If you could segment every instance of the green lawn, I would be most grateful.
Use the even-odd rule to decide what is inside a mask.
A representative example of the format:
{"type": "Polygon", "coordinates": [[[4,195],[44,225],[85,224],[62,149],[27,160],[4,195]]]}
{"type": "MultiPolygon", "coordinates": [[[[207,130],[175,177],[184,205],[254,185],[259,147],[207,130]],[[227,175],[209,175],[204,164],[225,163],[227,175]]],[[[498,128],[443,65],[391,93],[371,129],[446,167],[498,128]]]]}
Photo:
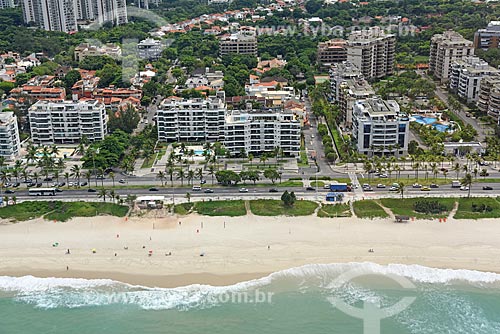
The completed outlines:
{"type": "Polygon", "coordinates": [[[312,187],[316,187],[316,186],[320,188],[323,188],[325,184],[325,182],[321,181],[311,181],[310,184],[312,187]]]}
{"type": "Polygon", "coordinates": [[[308,161],[307,152],[306,154],[305,150],[301,150],[300,153],[300,161],[298,162],[298,166],[301,167],[305,167],[309,166],[308,161]]]}
{"type": "Polygon", "coordinates": [[[500,203],[497,199],[491,198],[486,198],[482,197],[480,198],[462,198],[458,199],[459,206],[454,218],[459,219],[469,219],[492,218],[500,218],[500,203]],[[488,211],[475,212],[471,209],[473,204],[478,205],[484,204],[492,210],[488,211]]]}
{"type": "Polygon", "coordinates": [[[355,215],[360,218],[386,218],[388,217],[387,213],[383,210],[381,206],[373,200],[362,200],[353,202],[353,207],[355,215]]]}
{"type": "Polygon", "coordinates": [[[194,204],[192,203],[182,203],[180,204],[176,204],[174,207],[174,213],[180,215],[187,215],[192,208],[194,204]]]}
{"type": "Polygon", "coordinates": [[[369,184],[375,186],[380,183],[390,187],[393,183],[397,183],[401,182],[405,184],[405,186],[410,187],[415,183],[418,183],[424,186],[428,186],[431,184],[437,184],[441,186],[447,186],[447,185],[451,187],[451,181],[455,179],[449,177],[445,180],[444,178],[436,178],[430,177],[426,179],[421,175],[420,171],[418,181],[415,177],[408,178],[402,177],[399,179],[395,177],[395,173],[392,173],[392,178],[379,178],[375,176],[369,179],[367,178],[359,178],[359,182],[362,184],[369,184]]]}
{"type": "Polygon", "coordinates": [[[251,212],[256,215],[261,216],[277,216],[281,215],[292,216],[305,216],[313,214],[318,205],[317,203],[310,201],[300,200],[296,201],[292,207],[285,207],[281,200],[272,200],[260,199],[258,200],[253,200],[249,201],[250,207],[251,212]]]}
{"type": "Polygon", "coordinates": [[[452,209],[456,200],[455,198],[407,198],[401,199],[385,198],[381,198],[381,204],[388,208],[396,215],[404,215],[412,217],[421,218],[440,218],[447,217],[452,209]],[[414,211],[414,206],[415,202],[419,201],[424,200],[435,200],[442,204],[446,207],[446,211],[439,214],[428,214],[418,213],[414,211]]]}
{"type": "Polygon", "coordinates": [[[246,211],[245,204],[243,200],[236,200],[232,201],[215,201],[195,202],[195,209],[199,214],[211,216],[241,216],[246,215],[246,211]]]}
{"type": "Polygon", "coordinates": [[[323,204],[317,213],[318,217],[327,217],[331,218],[336,217],[351,217],[352,215],[351,211],[350,210],[350,206],[347,204],[323,204]]]}
{"type": "Polygon", "coordinates": [[[48,220],[66,221],[74,217],[92,217],[98,215],[110,215],[120,217],[124,217],[128,211],[128,207],[116,204],[110,203],[84,202],[72,202],[50,201],[27,201],[18,204],[0,208],[0,217],[6,219],[12,219],[18,221],[22,221],[34,218],[43,217],[48,220]]]}

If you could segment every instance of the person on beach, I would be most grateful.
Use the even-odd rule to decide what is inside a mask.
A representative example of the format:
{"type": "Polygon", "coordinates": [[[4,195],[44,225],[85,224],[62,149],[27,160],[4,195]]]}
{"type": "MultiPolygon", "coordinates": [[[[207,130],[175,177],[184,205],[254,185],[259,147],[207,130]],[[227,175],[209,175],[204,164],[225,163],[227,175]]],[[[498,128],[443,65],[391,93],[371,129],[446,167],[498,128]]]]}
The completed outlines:
{"type": "Polygon", "coordinates": [[[69,266],[66,266],[66,270],[68,271],[69,270],[69,266]]]}
{"type": "Polygon", "coordinates": [[[70,254],[70,249],[67,249],[67,250],[66,254],[70,254]]]}
{"type": "Polygon", "coordinates": [[[268,248],[269,251],[270,249],[270,245],[269,244],[267,248],[268,248]]]}

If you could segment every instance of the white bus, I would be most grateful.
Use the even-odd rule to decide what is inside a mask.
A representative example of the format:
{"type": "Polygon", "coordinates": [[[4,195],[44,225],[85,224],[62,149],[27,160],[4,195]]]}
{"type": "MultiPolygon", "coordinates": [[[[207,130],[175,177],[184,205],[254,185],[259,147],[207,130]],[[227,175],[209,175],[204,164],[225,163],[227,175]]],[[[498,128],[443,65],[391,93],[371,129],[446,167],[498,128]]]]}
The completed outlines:
{"type": "Polygon", "coordinates": [[[56,188],[30,188],[28,191],[29,195],[32,196],[44,196],[46,195],[51,196],[55,196],[56,194],[56,188]]]}

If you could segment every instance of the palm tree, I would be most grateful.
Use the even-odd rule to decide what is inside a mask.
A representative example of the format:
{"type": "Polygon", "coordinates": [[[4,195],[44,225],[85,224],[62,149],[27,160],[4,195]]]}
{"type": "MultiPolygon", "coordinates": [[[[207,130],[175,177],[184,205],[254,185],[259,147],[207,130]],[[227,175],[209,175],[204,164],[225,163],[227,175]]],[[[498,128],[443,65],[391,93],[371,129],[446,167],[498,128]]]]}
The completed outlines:
{"type": "Polygon", "coordinates": [[[213,166],[209,166],[208,169],[208,174],[211,175],[212,185],[214,184],[215,167],[213,166]]]}
{"type": "Polygon", "coordinates": [[[193,185],[193,181],[195,177],[195,172],[193,170],[189,170],[187,174],[188,184],[191,183],[191,185],[193,185]]]}
{"type": "Polygon", "coordinates": [[[194,163],[194,157],[195,153],[193,149],[190,149],[187,154],[188,156],[189,157],[190,157],[192,162],[194,163]]]}
{"type": "Polygon", "coordinates": [[[50,154],[54,156],[57,156],[59,154],[59,150],[57,146],[56,145],[52,145],[50,150],[50,154]]]}
{"type": "Polygon", "coordinates": [[[116,195],[114,190],[110,190],[112,191],[109,191],[109,196],[112,200],[114,204],[115,199],[115,195],[116,195]]]}
{"type": "Polygon", "coordinates": [[[157,178],[161,181],[161,185],[162,187],[164,186],[165,174],[163,171],[159,171],[157,175],[157,178]]]}
{"type": "MultiPolygon", "coordinates": [[[[91,184],[90,180],[92,176],[92,172],[89,170],[87,170],[84,175],[84,176],[87,180],[88,187],[90,188],[91,184]]],[[[113,185],[114,187],[114,184],[113,185]]]]}
{"type": "Polygon", "coordinates": [[[113,188],[115,187],[115,174],[114,172],[110,172],[109,175],[109,176],[112,180],[113,188]]]}
{"type": "Polygon", "coordinates": [[[24,180],[24,182],[26,182],[29,176],[29,172],[25,169],[24,169],[21,174],[24,180]]]}
{"type": "Polygon", "coordinates": [[[5,165],[6,161],[6,158],[2,156],[0,156],[0,169],[3,169],[5,165]]]}
{"type": "Polygon", "coordinates": [[[104,170],[101,166],[100,168],[98,168],[97,172],[99,177],[101,180],[101,185],[103,188],[104,184],[103,186],[104,178],[104,170]]]}
{"type": "Polygon", "coordinates": [[[454,165],[453,169],[456,173],[456,177],[458,180],[459,176],[459,175],[461,168],[460,164],[458,162],[454,165]]]}
{"type": "Polygon", "coordinates": [[[268,159],[268,158],[266,154],[262,154],[262,156],[260,158],[260,162],[264,164],[265,167],[265,163],[268,159]]]}
{"type": "Polygon", "coordinates": [[[203,180],[203,172],[202,168],[197,168],[196,171],[196,178],[197,176],[200,180],[200,184],[203,180]]]}
{"type": "Polygon", "coordinates": [[[104,188],[101,188],[99,191],[98,196],[99,198],[103,198],[104,202],[106,202],[106,197],[108,194],[108,190],[104,188]]]}
{"type": "Polygon", "coordinates": [[[14,168],[12,172],[12,176],[15,177],[16,182],[18,182],[19,173],[19,169],[15,168],[14,168]]]}
{"type": "Polygon", "coordinates": [[[30,144],[27,148],[27,154],[26,156],[28,164],[29,162],[33,162],[35,161],[37,152],[37,148],[30,143],[30,144]]]}
{"type": "Polygon", "coordinates": [[[49,186],[49,171],[47,170],[43,170],[43,175],[46,182],[47,182],[47,186],[49,186]]]}
{"type": "Polygon", "coordinates": [[[461,185],[467,187],[468,187],[468,197],[470,197],[471,188],[473,181],[472,175],[470,173],[466,173],[464,177],[461,180],[461,185]]]}
{"type": "Polygon", "coordinates": [[[400,181],[398,184],[398,192],[401,196],[401,199],[403,199],[404,195],[405,188],[405,184],[404,183],[400,181]]]}
{"type": "Polygon", "coordinates": [[[59,183],[60,173],[58,170],[55,170],[54,173],[54,178],[55,178],[57,183],[59,183]]]}
{"type": "Polygon", "coordinates": [[[419,163],[418,161],[414,163],[413,166],[414,171],[415,169],[415,175],[417,181],[418,179],[418,172],[421,165],[420,166],[420,161],[419,163]]]}
{"type": "Polygon", "coordinates": [[[169,175],[171,184],[171,187],[173,187],[173,176],[175,172],[175,170],[171,165],[167,170],[167,174],[169,175]]]}
{"type": "Polygon", "coordinates": [[[177,175],[177,179],[180,179],[181,181],[181,186],[183,186],[183,181],[186,175],[183,169],[182,168],[178,170],[177,175]]]}
{"type": "Polygon", "coordinates": [[[33,176],[31,177],[35,179],[35,183],[38,183],[38,180],[40,176],[39,175],[37,172],[35,172],[31,175],[33,176]]]}
{"type": "Polygon", "coordinates": [[[248,162],[249,160],[251,167],[252,165],[252,163],[254,158],[253,154],[249,153],[251,154],[248,154],[248,162]]]}
{"type": "Polygon", "coordinates": [[[399,164],[396,164],[394,168],[394,169],[397,173],[397,178],[399,181],[401,170],[401,168],[399,164]]]}
{"type": "MultiPolygon", "coordinates": [[[[1,170],[0,173],[0,179],[2,186],[1,184],[1,189],[3,189],[6,183],[10,181],[10,176],[8,172],[4,170],[1,170]]],[[[0,189],[0,193],[1,195],[1,191],[0,189]]]]}
{"type": "Polygon", "coordinates": [[[448,171],[447,169],[443,169],[442,172],[445,179],[446,181],[447,177],[448,171]]]}
{"type": "Polygon", "coordinates": [[[66,179],[66,183],[69,188],[69,183],[70,173],[66,172],[64,174],[64,178],[66,179]]]}
{"type": "Polygon", "coordinates": [[[70,172],[71,170],[71,176],[72,176],[77,179],[78,184],[78,188],[80,186],[80,182],[81,170],[80,166],[76,165],[74,165],[73,167],[72,165],[70,172]]]}
{"type": "Polygon", "coordinates": [[[188,201],[188,203],[190,203],[191,195],[188,191],[186,194],[186,198],[188,201]]]}

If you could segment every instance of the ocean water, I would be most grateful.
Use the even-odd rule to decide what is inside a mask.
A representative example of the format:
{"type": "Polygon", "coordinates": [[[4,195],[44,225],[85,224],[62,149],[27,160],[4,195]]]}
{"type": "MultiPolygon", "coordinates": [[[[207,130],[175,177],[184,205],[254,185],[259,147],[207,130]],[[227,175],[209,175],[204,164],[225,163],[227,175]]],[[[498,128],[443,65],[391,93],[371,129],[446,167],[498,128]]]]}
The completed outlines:
{"type": "Polygon", "coordinates": [[[468,333],[500,333],[500,275],[473,271],[436,269],[413,265],[394,265],[382,266],[370,263],[308,265],[274,273],[267,277],[224,287],[197,285],[168,289],[141,287],[108,280],[96,280],[23,277],[0,277],[0,333],[40,334],[45,333],[172,333],[176,334],[217,333],[284,333],[377,333],[376,327],[363,328],[366,317],[374,317],[372,311],[364,306],[369,304],[386,310],[406,297],[415,298],[409,306],[380,321],[380,333],[398,334],[403,333],[468,333]],[[360,310],[363,320],[346,314],[340,304],[360,310]]]}

